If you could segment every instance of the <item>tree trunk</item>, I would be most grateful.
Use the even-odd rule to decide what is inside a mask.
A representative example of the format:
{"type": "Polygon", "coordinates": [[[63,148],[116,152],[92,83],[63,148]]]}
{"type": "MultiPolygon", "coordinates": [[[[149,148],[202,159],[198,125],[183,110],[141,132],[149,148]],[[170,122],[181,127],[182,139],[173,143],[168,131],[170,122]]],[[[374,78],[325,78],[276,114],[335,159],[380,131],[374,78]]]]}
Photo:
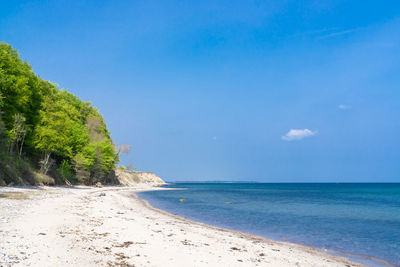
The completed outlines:
{"type": "Polygon", "coordinates": [[[25,135],[24,133],[20,147],[19,153],[19,157],[21,157],[23,147],[25,136],[25,135]]]}
{"type": "Polygon", "coordinates": [[[48,171],[49,167],[49,161],[51,153],[52,152],[45,152],[45,156],[43,161],[42,164],[41,169],[41,173],[46,175],[48,171]]]}
{"type": "Polygon", "coordinates": [[[13,152],[13,148],[14,142],[13,141],[9,141],[9,146],[8,153],[10,156],[13,152]]]}

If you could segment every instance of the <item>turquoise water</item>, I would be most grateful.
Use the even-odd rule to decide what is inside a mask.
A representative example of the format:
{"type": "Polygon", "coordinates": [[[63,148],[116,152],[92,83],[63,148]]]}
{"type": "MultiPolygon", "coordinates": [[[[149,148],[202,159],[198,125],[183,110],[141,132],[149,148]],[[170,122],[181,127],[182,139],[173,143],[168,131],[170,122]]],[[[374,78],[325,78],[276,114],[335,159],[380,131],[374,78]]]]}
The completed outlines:
{"type": "Polygon", "coordinates": [[[400,184],[326,184],[302,183],[298,184],[246,183],[174,183],[166,186],[183,190],[171,190],[144,192],[139,194],[141,198],[148,200],[153,206],[184,217],[216,226],[237,230],[277,240],[283,240],[361,255],[370,256],[386,260],[395,265],[400,265],[400,184]],[[186,199],[184,203],[178,202],[181,198],[186,199]],[[233,204],[224,204],[231,201],[233,204]]]}

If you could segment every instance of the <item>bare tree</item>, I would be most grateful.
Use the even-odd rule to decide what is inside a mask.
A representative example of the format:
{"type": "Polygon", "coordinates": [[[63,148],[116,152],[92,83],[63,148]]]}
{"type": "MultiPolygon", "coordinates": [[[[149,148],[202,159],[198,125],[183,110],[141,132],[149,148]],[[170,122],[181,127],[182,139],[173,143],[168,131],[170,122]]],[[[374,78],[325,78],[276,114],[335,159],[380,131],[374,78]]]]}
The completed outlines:
{"type": "Polygon", "coordinates": [[[50,156],[51,156],[51,152],[44,152],[44,159],[41,161],[40,162],[41,165],[40,172],[41,173],[46,175],[52,165],[53,165],[54,161],[50,156]]]}
{"type": "Polygon", "coordinates": [[[123,154],[129,154],[131,151],[131,146],[128,144],[122,144],[118,146],[118,153],[117,153],[118,155],[123,154]]]}

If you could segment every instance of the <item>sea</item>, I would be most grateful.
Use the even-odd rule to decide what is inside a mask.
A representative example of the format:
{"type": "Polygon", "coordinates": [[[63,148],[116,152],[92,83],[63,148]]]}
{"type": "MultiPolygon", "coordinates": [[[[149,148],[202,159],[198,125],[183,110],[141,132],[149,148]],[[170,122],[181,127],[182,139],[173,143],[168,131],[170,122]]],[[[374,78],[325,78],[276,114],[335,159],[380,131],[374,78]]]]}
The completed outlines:
{"type": "Polygon", "coordinates": [[[180,216],[196,221],[219,227],[226,228],[260,236],[279,241],[287,241],[315,247],[332,254],[344,255],[352,260],[371,266],[400,266],[400,183],[235,183],[220,182],[206,183],[171,183],[164,186],[168,188],[174,188],[178,190],[171,190],[151,191],[139,193],[139,197],[146,200],[155,207],[180,216]]]}

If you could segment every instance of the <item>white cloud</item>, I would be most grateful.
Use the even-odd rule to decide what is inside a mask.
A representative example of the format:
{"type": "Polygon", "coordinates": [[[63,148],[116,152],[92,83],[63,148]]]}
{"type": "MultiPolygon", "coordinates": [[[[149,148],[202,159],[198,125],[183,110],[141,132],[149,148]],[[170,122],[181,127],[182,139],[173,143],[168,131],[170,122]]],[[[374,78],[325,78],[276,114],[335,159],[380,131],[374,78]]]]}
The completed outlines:
{"type": "Polygon", "coordinates": [[[289,141],[300,140],[304,138],[313,136],[317,134],[317,132],[316,131],[312,131],[308,129],[291,129],[290,131],[280,138],[285,141],[289,141]]]}
{"type": "Polygon", "coordinates": [[[345,110],[353,108],[352,107],[348,105],[341,104],[337,107],[340,109],[345,110]]]}

